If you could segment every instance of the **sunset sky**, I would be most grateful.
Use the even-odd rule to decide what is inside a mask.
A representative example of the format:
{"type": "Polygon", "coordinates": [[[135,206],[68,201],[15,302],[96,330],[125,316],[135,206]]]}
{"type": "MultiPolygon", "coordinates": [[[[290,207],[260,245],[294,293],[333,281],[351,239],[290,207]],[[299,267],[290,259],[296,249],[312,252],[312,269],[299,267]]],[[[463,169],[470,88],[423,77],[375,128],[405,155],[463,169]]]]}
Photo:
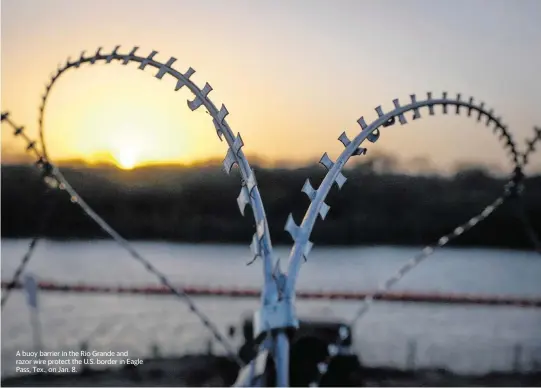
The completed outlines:
{"type": "MultiPolygon", "coordinates": [[[[173,55],[177,60],[174,67],[183,72],[192,66],[196,71],[192,79],[202,87],[207,80],[213,87],[210,97],[218,107],[224,102],[230,113],[227,120],[234,131],[242,133],[246,153],[258,155],[270,161],[289,160],[297,162],[316,161],[326,150],[334,160],[343,147],[337,139],[344,129],[352,139],[360,130],[355,121],[362,115],[369,121],[376,119],[375,106],[391,109],[393,97],[405,102],[413,92],[423,99],[427,92],[471,95],[494,109],[510,127],[521,147],[525,138],[531,137],[533,125],[541,126],[541,0],[390,1],[346,0],[323,1],[185,0],[1,0],[1,105],[17,123],[27,126],[31,135],[37,136],[38,108],[46,83],[59,64],[79,56],[82,49],[93,54],[100,45],[106,53],[121,44],[120,53],[128,53],[134,45],[140,47],[138,54],[145,56],[155,49],[163,62],[173,55]]],[[[184,89],[175,93],[173,78],[154,79],[155,70],[139,71],[134,63],[127,67],[114,63],[82,67],[64,74],[51,94],[45,121],[47,146],[52,160],[77,158],[89,161],[111,161],[126,166],[160,162],[187,162],[225,156],[226,146],[218,140],[209,116],[202,110],[191,113],[185,102],[191,95],[184,89]]],[[[491,130],[471,119],[438,115],[406,125],[384,128],[379,143],[368,146],[370,153],[389,153],[405,161],[422,156],[440,169],[451,169],[457,162],[468,161],[493,165],[509,170],[506,157],[491,130]]],[[[3,162],[25,148],[3,125],[2,132],[3,162]]],[[[533,170],[541,171],[541,151],[532,160],[533,170]]]]}

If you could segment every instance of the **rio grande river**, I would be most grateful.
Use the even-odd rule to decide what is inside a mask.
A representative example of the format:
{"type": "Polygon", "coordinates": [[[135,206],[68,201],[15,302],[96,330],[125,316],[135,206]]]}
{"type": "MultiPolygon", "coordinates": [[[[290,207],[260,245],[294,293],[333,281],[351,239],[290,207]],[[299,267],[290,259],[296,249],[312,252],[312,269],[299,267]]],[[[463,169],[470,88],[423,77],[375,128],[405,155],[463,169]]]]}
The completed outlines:
{"type": "MultiPolygon", "coordinates": [[[[365,364],[405,366],[408,353],[414,345],[416,366],[441,366],[458,371],[475,372],[512,369],[519,362],[519,368],[528,369],[541,366],[541,309],[526,308],[378,302],[355,327],[354,348],[365,364]]],[[[206,349],[209,335],[183,302],[171,296],[85,295],[58,293],[40,293],[38,300],[44,351],[80,350],[82,340],[88,342],[90,351],[128,351],[131,357],[148,355],[157,347],[162,354],[179,354],[206,349]]],[[[473,293],[541,297],[541,257],[533,252],[475,249],[443,249],[407,276],[394,288],[398,290],[473,293]]],[[[57,242],[41,240],[26,270],[40,279],[70,283],[79,282],[109,285],[157,285],[156,279],[112,241],[57,242]]],[[[208,285],[228,287],[260,287],[262,279],[261,262],[246,266],[251,257],[248,246],[149,242],[137,242],[133,245],[177,285],[208,285]]],[[[420,250],[400,247],[357,248],[321,247],[316,245],[307,263],[303,263],[298,284],[300,290],[329,290],[352,291],[372,290],[420,250]]],[[[33,351],[29,311],[22,293],[14,290],[2,313],[2,375],[12,374],[15,368],[14,356],[17,350],[33,351]]],[[[197,297],[194,301],[224,333],[229,325],[239,325],[243,317],[257,308],[258,300],[244,299],[197,297]]],[[[297,300],[297,308],[299,317],[351,319],[360,303],[349,301],[315,301],[297,300]]],[[[2,280],[10,279],[27,248],[28,240],[2,239],[2,280]]],[[[284,260],[289,256],[286,247],[278,247],[277,254],[284,260]]],[[[232,342],[236,345],[241,343],[238,333],[232,342]]],[[[212,349],[223,352],[218,343],[212,349]]]]}

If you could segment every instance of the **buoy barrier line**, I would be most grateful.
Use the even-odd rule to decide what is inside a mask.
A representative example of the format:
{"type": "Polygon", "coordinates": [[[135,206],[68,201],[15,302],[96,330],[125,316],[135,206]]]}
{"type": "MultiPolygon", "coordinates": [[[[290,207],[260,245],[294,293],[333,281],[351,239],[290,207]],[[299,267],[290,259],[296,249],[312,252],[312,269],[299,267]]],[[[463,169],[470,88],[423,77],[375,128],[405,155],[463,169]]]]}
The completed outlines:
{"type": "Polygon", "coordinates": [[[50,187],[57,187],[62,191],[68,192],[71,202],[76,204],[104,231],[118,243],[122,247],[136,260],[144,266],[146,270],[156,276],[162,285],[166,287],[176,296],[187,304],[189,308],[200,320],[204,327],[208,329],[216,340],[223,346],[230,357],[238,363],[240,367],[244,366],[244,362],[242,361],[233,347],[219,331],[218,329],[210,320],[195,304],[188,294],[185,293],[180,289],[173,286],[165,275],[155,267],[146,259],[126,240],[93,210],[78,194],[71,186],[55,165],[50,162],[36,147],[36,142],[31,140],[24,132],[24,127],[17,126],[9,117],[9,112],[2,112],[1,117],[1,122],[5,122],[15,130],[14,134],[23,138],[27,143],[27,151],[32,151],[39,160],[35,163],[42,171],[43,176],[50,187]]]}
{"type": "Polygon", "coordinates": [[[236,137],[227,122],[226,117],[229,113],[226,107],[222,104],[219,111],[207,95],[213,90],[209,83],[205,83],[203,88],[198,87],[190,78],[196,71],[190,67],[183,74],[172,67],[177,58],[171,57],[165,64],[154,59],[158,52],[153,50],[147,57],[135,55],[139,48],[135,46],[127,53],[123,54],[118,52],[121,46],[117,45],[110,53],[101,53],[102,47],[98,48],[94,55],[85,57],[85,51],[81,52],[79,59],[72,62],[69,57],[64,65],[59,64],[58,68],[55,73],[51,74],[49,81],[46,85],[39,111],[38,125],[41,144],[44,156],[48,157],[44,133],[44,120],[47,101],[51,91],[56,82],[67,70],[79,68],[82,64],[111,63],[116,61],[124,65],[131,63],[139,63],[138,69],[143,70],[148,66],[153,67],[158,70],[155,76],[160,81],[167,73],[177,81],[174,90],[178,91],[185,86],[194,94],[194,100],[188,100],[188,107],[193,111],[203,106],[211,116],[218,136],[220,140],[226,139],[228,150],[223,163],[225,172],[229,174],[235,164],[239,167],[242,179],[240,193],[237,198],[237,202],[240,212],[244,215],[246,205],[251,205],[255,221],[256,231],[253,236],[250,246],[255,259],[262,256],[263,262],[264,286],[265,292],[262,293],[262,303],[272,303],[278,298],[276,281],[273,273],[275,266],[271,240],[266,215],[254,172],[247,160],[242,149],[244,143],[239,132],[236,137]]]}
{"type": "MultiPolygon", "coordinates": [[[[324,219],[330,207],[323,202],[334,183],[340,189],[347,180],[341,171],[351,156],[366,154],[366,149],[359,147],[365,139],[374,144],[380,137],[379,128],[394,125],[397,118],[402,126],[408,122],[403,114],[413,111],[413,121],[421,117],[420,108],[428,107],[429,115],[434,115],[436,106],[442,106],[443,115],[447,113],[447,106],[456,106],[455,114],[460,114],[461,108],[466,108],[468,117],[473,112],[477,112],[477,121],[486,120],[486,126],[493,124],[493,132],[499,135],[500,140],[504,140],[504,146],[514,166],[513,172],[501,195],[481,212],[439,239],[436,244],[427,246],[378,287],[377,291],[362,298],[362,304],[350,323],[350,327],[354,327],[359,320],[369,309],[375,299],[396,284],[402,277],[428,258],[439,248],[444,246],[484,220],[511,197],[519,198],[524,178],[523,168],[528,160],[528,153],[520,155],[510,133],[500,119],[494,116],[493,110],[487,111],[483,103],[476,105],[472,96],[467,103],[461,100],[461,94],[457,94],[456,99],[449,99],[446,92],[438,99],[433,99],[430,91],[426,100],[417,102],[415,94],[410,96],[411,103],[402,107],[397,99],[393,100],[395,109],[387,113],[383,112],[381,106],[375,108],[378,118],[368,126],[362,117],[357,121],[362,130],[351,142],[344,131],[339,138],[345,149],[334,163],[325,152],[320,161],[326,168],[328,172],[317,190],[312,188],[309,180],[306,181],[302,191],[308,194],[311,202],[300,226],[296,225],[290,214],[285,228],[292,236],[294,243],[289,259],[289,276],[287,285],[289,293],[294,293],[295,283],[302,261],[313,246],[309,238],[318,215],[324,219]]],[[[328,370],[329,364],[338,353],[337,351],[347,337],[345,327],[333,344],[329,345],[326,359],[318,364],[316,377],[309,386],[317,387],[328,370]]],[[[536,137],[538,132],[536,127],[536,137]]]]}
{"type": "MultiPolygon", "coordinates": [[[[541,307],[541,297],[525,297],[498,295],[485,295],[461,293],[420,292],[410,291],[394,291],[379,292],[367,291],[363,292],[347,291],[304,291],[300,290],[296,293],[297,299],[312,300],[341,300],[348,301],[362,300],[370,296],[375,300],[394,302],[413,302],[447,304],[468,304],[502,306],[531,307],[541,307]]],[[[64,292],[69,293],[151,295],[166,296],[171,294],[171,290],[162,286],[113,286],[89,284],[75,284],[41,281],[37,284],[40,291],[51,292],[64,292]]],[[[246,288],[222,288],[198,286],[183,286],[182,291],[188,295],[202,297],[253,298],[259,298],[261,291],[256,289],[246,288]]],[[[12,287],[16,289],[22,289],[22,284],[18,282],[12,287]]],[[[6,288],[12,283],[3,281],[2,288],[6,288]]]]}

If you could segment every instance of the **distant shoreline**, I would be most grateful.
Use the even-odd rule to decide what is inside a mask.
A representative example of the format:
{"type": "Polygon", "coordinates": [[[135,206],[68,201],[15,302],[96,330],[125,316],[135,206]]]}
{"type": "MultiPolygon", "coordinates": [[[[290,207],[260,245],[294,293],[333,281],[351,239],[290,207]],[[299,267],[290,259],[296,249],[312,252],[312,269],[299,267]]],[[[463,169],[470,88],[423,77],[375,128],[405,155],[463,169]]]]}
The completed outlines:
{"type": "MultiPolygon", "coordinates": [[[[250,240],[242,241],[232,241],[228,242],[224,241],[193,241],[175,240],[155,238],[138,238],[136,239],[127,239],[131,243],[164,243],[186,245],[206,245],[229,246],[249,246],[250,240]]],[[[429,242],[425,245],[413,244],[393,244],[389,243],[377,244],[338,244],[328,243],[324,244],[316,243],[317,246],[325,248],[343,248],[347,249],[364,248],[408,248],[422,250],[425,246],[434,245],[429,242]]],[[[493,245],[455,245],[451,244],[439,249],[447,249],[500,250],[506,250],[514,252],[530,252],[535,250],[529,247],[509,247],[493,245]]],[[[82,242],[85,243],[109,241],[114,242],[113,238],[100,236],[90,237],[52,237],[43,235],[38,237],[39,239],[59,243],[69,243],[73,242],[78,243],[82,242]]],[[[17,241],[18,240],[32,240],[35,236],[10,236],[0,235],[0,242],[7,240],[17,241]]],[[[293,242],[289,243],[284,243],[272,244],[276,248],[291,248],[293,242]]]]}
{"type": "MultiPolygon", "coordinates": [[[[506,179],[497,178],[478,168],[463,169],[452,177],[407,175],[391,172],[377,172],[374,165],[367,163],[345,172],[348,182],[339,190],[334,186],[324,202],[331,208],[324,221],[318,218],[309,240],[319,246],[374,246],[391,245],[405,247],[431,245],[480,212],[502,194],[506,179]]],[[[131,171],[127,174],[115,170],[65,169],[63,174],[89,205],[122,236],[129,240],[193,243],[250,244],[255,228],[251,207],[247,206],[243,217],[236,202],[240,190],[238,170],[227,176],[219,166],[204,169],[190,168],[173,172],[157,168],[131,171]]],[[[71,239],[82,240],[102,239],[106,235],[79,207],[71,202],[66,192],[55,189],[45,193],[45,186],[37,170],[30,166],[2,166],[2,238],[30,238],[40,236],[59,241],[71,239]],[[52,219],[42,228],[43,217],[52,211],[52,219]]],[[[308,177],[314,188],[318,186],[325,173],[321,165],[291,170],[257,169],[257,181],[264,204],[272,242],[276,245],[292,245],[291,237],[284,229],[289,213],[299,225],[310,203],[308,197],[301,190],[308,177]]],[[[485,220],[451,242],[451,246],[531,250],[534,246],[527,233],[513,201],[509,200],[485,220]]],[[[534,231],[541,237],[541,175],[527,179],[522,201],[534,231]]]]}

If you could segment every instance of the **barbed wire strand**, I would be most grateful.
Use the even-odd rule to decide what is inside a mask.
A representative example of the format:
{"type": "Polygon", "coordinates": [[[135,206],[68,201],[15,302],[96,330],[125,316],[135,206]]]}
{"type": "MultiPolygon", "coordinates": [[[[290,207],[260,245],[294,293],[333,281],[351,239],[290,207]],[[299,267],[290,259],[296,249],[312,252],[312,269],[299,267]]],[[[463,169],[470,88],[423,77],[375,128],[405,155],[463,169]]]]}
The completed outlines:
{"type": "Polygon", "coordinates": [[[275,272],[280,267],[275,265],[276,259],[273,252],[267,219],[254,171],[250,166],[242,150],[244,143],[239,132],[236,137],[225,120],[229,112],[223,103],[219,111],[208,97],[213,88],[207,82],[201,89],[189,79],[196,71],[190,67],[185,73],[181,73],[172,67],[177,58],[171,57],[165,64],[154,59],[158,51],[153,51],[146,57],[136,55],[137,45],[127,54],[118,54],[120,46],[116,46],[109,54],[101,54],[101,46],[91,57],[85,57],[85,51],[82,52],[79,59],[73,62],[68,58],[65,65],[59,65],[56,73],[51,75],[50,81],[47,85],[39,110],[39,133],[43,154],[47,157],[46,144],[44,138],[44,119],[46,103],[55,82],[70,68],[79,68],[83,63],[94,64],[101,61],[107,64],[115,60],[120,61],[124,66],[131,62],[139,63],[139,69],[144,71],[147,65],[158,70],[154,77],[160,80],[167,74],[176,79],[175,92],[185,86],[192,92],[195,98],[187,103],[192,112],[202,106],[206,108],[213,121],[218,136],[221,141],[224,136],[229,148],[223,163],[225,172],[229,174],[235,164],[239,167],[241,178],[241,187],[237,202],[241,215],[245,214],[246,205],[251,205],[256,229],[250,245],[254,258],[261,257],[263,262],[263,270],[264,280],[261,295],[261,305],[277,302],[279,295],[277,278],[275,272]]]}
{"type": "MultiPolygon", "coordinates": [[[[265,278],[261,303],[272,303],[272,297],[279,297],[281,291],[291,295],[291,290],[294,286],[300,264],[299,260],[290,260],[290,275],[285,285],[285,289],[279,290],[273,275],[274,259],[269,235],[267,222],[253,172],[242,167],[248,166],[247,161],[242,158],[241,148],[243,144],[240,134],[235,138],[226,124],[224,118],[228,113],[223,105],[219,112],[207,97],[212,88],[207,82],[202,90],[188,80],[194,70],[190,68],[184,75],[171,68],[176,59],[172,57],[165,64],[158,62],[152,58],[158,53],[154,50],[147,58],[135,56],[136,47],[127,55],[117,55],[118,45],[110,54],[102,56],[100,47],[94,56],[85,59],[83,51],[79,60],[72,63],[68,60],[64,66],[59,66],[56,74],[51,76],[51,81],[46,87],[46,91],[42,98],[43,102],[40,107],[39,128],[42,145],[45,155],[47,155],[44,139],[43,120],[46,101],[52,86],[63,72],[72,67],[78,68],[83,62],[93,64],[100,60],[105,60],[108,64],[114,59],[122,60],[124,65],[131,61],[140,63],[139,69],[144,70],[147,64],[159,69],[156,78],[161,79],[165,74],[169,74],[178,80],[176,90],[185,85],[193,92],[196,98],[188,103],[190,109],[195,110],[201,105],[205,105],[212,117],[219,137],[225,135],[230,149],[224,163],[226,173],[230,171],[233,164],[237,163],[241,170],[243,184],[237,201],[242,214],[246,204],[251,202],[256,220],[256,232],[253,237],[251,245],[256,258],[263,253],[265,278]],[[248,190],[246,194],[245,185],[248,190]]],[[[460,106],[468,106],[470,114],[473,108],[479,111],[479,120],[483,114],[487,115],[487,125],[491,120],[497,123],[496,129],[500,128],[499,120],[492,116],[492,111],[486,112],[480,107],[474,106],[471,98],[469,103],[460,103],[458,94],[456,104],[458,113],[460,106]]],[[[305,259],[312,244],[301,238],[300,244],[296,240],[292,251],[299,250],[299,245],[303,248],[301,252],[305,259]]],[[[297,240],[294,232],[299,232],[290,215],[285,229],[290,232],[293,238],[297,240]]],[[[311,193],[315,194],[317,207],[321,209],[322,203],[317,204],[317,198],[323,191],[323,200],[326,195],[325,189],[314,192],[313,188],[311,193]]],[[[328,157],[321,162],[329,169],[329,176],[332,169],[332,163],[328,157]]],[[[344,178],[335,182],[340,186],[346,181],[339,169],[340,176],[333,177],[333,181],[337,178],[344,178]]],[[[298,234],[309,235],[313,226],[313,221],[303,232],[298,234]]],[[[446,92],[444,93],[442,105],[445,113],[447,106],[446,92]]],[[[514,145],[507,136],[507,144],[514,152],[514,145]]],[[[350,142],[344,132],[345,139],[340,139],[348,149],[346,142],[350,142]]],[[[377,110],[380,117],[384,116],[379,106],[377,110]]],[[[434,103],[427,103],[432,113],[434,103]]],[[[415,96],[411,96],[412,100],[412,105],[416,105],[415,96]]],[[[401,114],[399,118],[402,124],[406,121],[401,114]]],[[[502,127],[502,135],[506,138],[507,132],[502,127]]],[[[395,107],[399,108],[398,100],[395,100],[395,107]]],[[[419,109],[415,109],[416,116],[419,109]]]]}
{"type": "MultiPolygon", "coordinates": [[[[306,258],[313,244],[308,239],[315,220],[319,214],[323,220],[330,208],[323,202],[332,184],[336,183],[340,189],[346,180],[341,171],[350,156],[365,154],[367,149],[357,147],[367,138],[374,143],[379,137],[378,127],[393,125],[397,116],[401,124],[407,123],[403,115],[406,111],[414,110],[414,120],[420,117],[418,108],[427,106],[432,116],[434,106],[439,105],[443,106],[443,113],[447,113],[447,105],[455,106],[457,115],[462,107],[468,108],[468,117],[473,110],[479,113],[478,121],[485,116],[487,127],[492,121],[495,125],[494,132],[500,131],[500,139],[505,139],[506,143],[504,147],[510,152],[516,166],[515,173],[521,173],[521,168],[515,146],[507,130],[493,114],[492,110],[488,111],[484,109],[484,103],[478,106],[473,104],[473,98],[468,102],[460,101],[460,93],[455,100],[446,98],[448,93],[444,93],[442,99],[433,100],[429,92],[427,101],[416,102],[414,95],[410,96],[413,103],[401,108],[397,100],[393,101],[396,109],[391,112],[384,114],[380,107],[376,108],[379,118],[368,129],[362,117],[358,122],[364,130],[354,141],[350,141],[344,131],[339,139],[344,145],[346,149],[335,165],[325,152],[320,161],[329,171],[318,190],[313,190],[308,179],[302,190],[311,198],[311,204],[301,226],[295,226],[291,215],[285,228],[292,236],[295,242],[290,259],[290,276],[286,287],[294,287],[301,260],[295,260],[295,256],[306,258]]],[[[382,291],[392,287],[400,278],[433,253],[435,249],[443,246],[489,216],[495,210],[505,202],[517,189],[517,182],[512,181],[507,184],[503,195],[486,208],[479,214],[457,228],[451,233],[440,238],[435,246],[428,246],[417,256],[411,260],[381,286],[382,291]]],[[[118,45],[110,55],[101,55],[99,48],[94,57],[86,58],[81,54],[80,60],[73,63],[68,62],[64,68],[59,68],[57,74],[52,79],[43,98],[43,103],[40,108],[40,136],[45,157],[46,153],[42,125],[45,102],[51,86],[62,72],[73,66],[78,68],[81,63],[88,62],[92,64],[99,60],[107,60],[107,64],[113,59],[123,60],[125,64],[130,61],[140,62],[142,70],[148,64],[160,69],[156,77],[160,79],[166,73],[174,75],[179,81],[175,90],[179,89],[179,83],[184,80],[174,74],[170,66],[175,59],[171,58],[167,64],[162,64],[151,59],[157,53],[153,51],[147,58],[134,56],[135,48],[129,55],[120,55],[116,53],[118,45]]],[[[189,102],[195,106],[192,110],[206,103],[206,95],[212,89],[207,83],[202,90],[193,85],[188,85],[196,96],[196,100],[189,102]],[[196,88],[195,93],[190,86],[196,88]]],[[[253,202],[253,188],[257,189],[254,175],[250,173],[243,177],[243,181],[248,183],[249,202],[253,202]]],[[[267,240],[267,224],[264,216],[264,228],[256,228],[264,232],[254,234],[254,240],[267,240]]],[[[238,159],[234,155],[224,162],[224,167],[232,168],[231,158],[236,161],[244,172],[238,159]]],[[[55,167],[54,172],[69,193],[69,185],[64,184],[65,179],[55,167]]],[[[230,149],[238,156],[242,141],[236,138],[237,148],[230,145],[230,149]]],[[[212,114],[219,137],[221,129],[220,121],[212,114]]],[[[261,252],[262,244],[255,249],[256,258],[261,252]]],[[[373,296],[367,296],[365,305],[370,305],[373,296]]],[[[361,313],[356,315],[354,322],[365,313],[361,308],[361,313]]],[[[240,209],[242,213],[246,203],[242,204],[238,199],[240,209]]],[[[319,364],[318,368],[323,376],[321,369],[326,369],[325,365],[319,364]]],[[[269,243],[264,248],[270,251],[270,238],[269,243]]],[[[74,199],[77,203],[77,197],[70,193],[74,199]]],[[[242,197],[244,186],[239,197],[242,197]]],[[[265,267],[269,266],[266,261],[265,267]]],[[[213,107],[216,114],[217,109],[213,107]]],[[[259,195],[257,190],[257,200],[259,195]]]]}
{"type": "MultiPolygon", "coordinates": [[[[419,108],[425,106],[429,108],[430,115],[434,115],[434,105],[442,105],[443,113],[447,113],[447,105],[456,105],[456,114],[460,114],[460,109],[463,105],[468,108],[468,117],[474,109],[478,114],[478,122],[485,115],[487,127],[492,121],[495,125],[494,132],[500,132],[500,139],[505,139],[504,147],[508,150],[515,168],[511,179],[505,186],[503,193],[480,213],[454,229],[451,233],[442,236],[434,246],[427,246],[417,255],[400,268],[395,274],[380,285],[375,293],[368,295],[363,299],[361,308],[357,312],[349,325],[352,329],[360,318],[368,311],[374,300],[379,294],[388,290],[410,271],[433,254],[437,248],[442,247],[485,219],[506,201],[510,196],[515,195],[524,176],[522,170],[523,162],[527,162],[527,153],[521,159],[511,135],[499,119],[494,117],[493,111],[485,111],[483,102],[480,106],[473,105],[473,97],[466,105],[460,99],[460,93],[455,100],[449,100],[445,91],[441,100],[433,100],[430,92],[426,101],[416,102],[415,95],[411,95],[411,104],[401,108],[398,99],[394,100],[395,109],[385,115],[380,107],[375,108],[379,118],[368,127],[361,116],[358,122],[363,131],[353,141],[349,140],[344,132],[339,138],[346,149],[334,164],[325,153],[320,161],[329,171],[320,186],[323,190],[321,194],[312,188],[308,180],[303,189],[311,199],[311,204],[300,228],[302,228],[312,212],[313,223],[319,213],[323,219],[330,208],[323,202],[332,184],[336,183],[340,189],[346,180],[341,171],[350,156],[366,154],[366,150],[358,146],[366,139],[373,143],[379,139],[379,127],[393,125],[397,116],[402,125],[408,123],[403,114],[409,111],[414,111],[413,120],[420,118],[419,108]],[[320,213],[322,205],[324,210],[320,213]]],[[[325,375],[332,360],[338,354],[339,348],[348,336],[348,328],[344,326],[340,328],[337,340],[328,346],[328,353],[326,359],[317,364],[317,373],[310,386],[318,386],[325,375]]],[[[312,245],[308,240],[312,225],[302,237],[301,243],[312,245]]],[[[293,248],[290,258],[290,268],[294,265],[300,265],[300,259],[296,264],[293,248]]],[[[296,237],[301,234],[297,230],[296,237]]],[[[301,244],[301,253],[303,248],[301,244]]]]}
{"type": "MultiPolygon", "coordinates": [[[[52,206],[48,206],[42,219],[41,219],[37,234],[30,242],[26,252],[14,274],[12,279],[2,296],[1,303],[1,309],[3,309],[8,300],[12,290],[17,283],[21,275],[31,258],[40,239],[40,235],[47,225],[50,217],[52,216],[53,212],[52,206]]],[[[38,159],[37,166],[42,167],[41,160],[42,162],[41,154],[35,148],[35,143],[28,137],[24,131],[24,127],[17,127],[9,118],[9,112],[2,112],[1,117],[1,122],[5,121],[9,123],[11,127],[15,130],[14,135],[22,137],[27,142],[27,152],[33,152],[38,159]]],[[[48,202],[47,197],[51,188],[47,187],[42,199],[43,203],[48,202]]]]}
{"type": "MultiPolygon", "coordinates": [[[[431,256],[437,249],[442,247],[464,233],[464,232],[485,219],[500,206],[504,203],[505,197],[501,196],[485,209],[480,215],[473,217],[467,222],[458,227],[451,233],[441,237],[435,246],[427,246],[419,253],[396,271],[394,275],[381,284],[374,293],[366,296],[361,302],[361,307],[356,313],[350,322],[348,327],[353,328],[362,316],[368,312],[373,303],[374,299],[391,288],[409,272],[431,256]]],[[[318,386],[321,380],[327,371],[331,361],[337,354],[339,348],[347,337],[347,329],[344,327],[339,330],[339,336],[335,343],[328,346],[328,356],[324,361],[318,364],[318,369],[319,375],[310,386],[318,386]]]]}
{"type": "Polygon", "coordinates": [[[3,310],[13,290],[19,281],[21,275],[30,261],[31,258],[40,239],[43,232],[49,223],[51,217],[54,212],[54,205],[50,205],[48,195],[51,190],[48,186],[42,196],[41,201],[45,210],[38,226],[37,233],[31,240],[24,255],[14,273],[11,280],[6,287],[2,294],[0,305],[1,310],[3,310]],[[49,206],[45,205],[49,204],[49,206]]]}
{"type": "Polygon", "coordinates": [[[217,328],[203,312],[197,308],[191,297],[181,289],[174,287],[163,273],[155,267],[135,250],[127,240],[126,240],[94,211],[78,194],[68,182],[58,168],[48,161],[35,147],[36,143],[29,138],[24,134],[23,127],[17,127],[14,122],[9,119],[7,111],[2,114],[2,121],[6,121],[16,132],[17,135],[21,135],[28,142],[27,150],[33,150],[38,158],[40,164],[46,167],[51,177],[53,177],[58,181],[60,189],[67,192],[70,196],[71,201],[79,206],[84,212],[88,216],[104,231],[110,236],[134,258],[142,264],[147,271],[157,276],[161,284],[168,288],[175,296],[185,301],[190,309],[201,321],[204,326],[211,331],[214,337],[226,350],[229,356],[233,358],[237,364],[242,367],[244,363],[236,353],[233,348],[217,328]]]}

